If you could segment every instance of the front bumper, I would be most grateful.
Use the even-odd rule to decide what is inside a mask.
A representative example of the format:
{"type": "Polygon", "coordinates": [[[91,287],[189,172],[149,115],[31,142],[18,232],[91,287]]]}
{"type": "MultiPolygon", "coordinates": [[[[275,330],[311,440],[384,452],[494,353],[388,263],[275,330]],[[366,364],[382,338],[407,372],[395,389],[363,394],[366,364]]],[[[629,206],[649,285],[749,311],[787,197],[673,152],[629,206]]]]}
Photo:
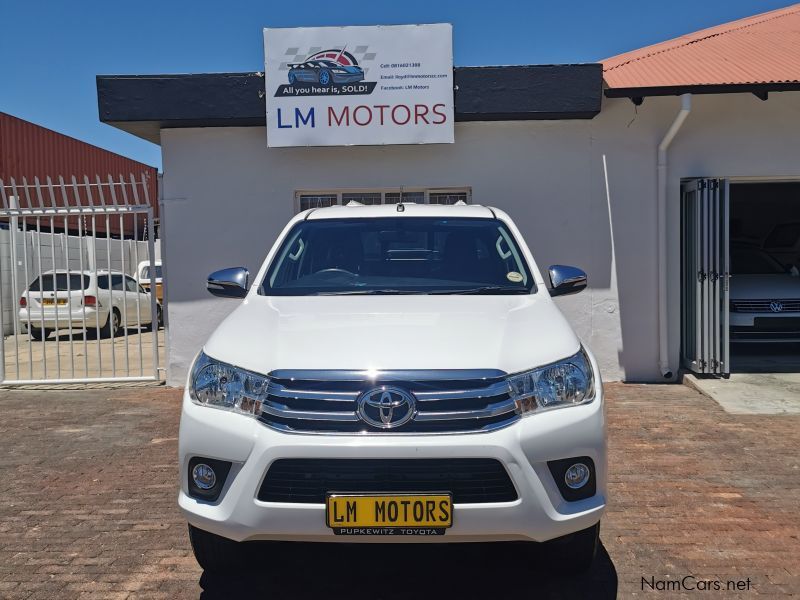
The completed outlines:
{"type": "Polygon", "coordinates": [[[800,342],[800,313],[792,312],[780,313],[768,312],[770,313],[735,312],[731,311],[730,316],[730,331],[731,341],[740,342],[800,342]]]}
{"type": "Polygon", "coordinates": [[[516,501],[482,504],[454,504],[453,526],[442,536],[425,536],[425,542],[511,541],[518,540],[545,541],[590,527],[599,521],[606,504],[606,438],[602,391],[598,388],[598,397],[590,404],[556,410],[524,418],[510,426],[495,432],[454,435],[360,436],[297,434],[276,431],[252,418],[196,405],[184,394],[179,443],[181,485],[179,506],[189,522],[198,528],[235,540],[270,540],[336,542],[420,542],[420,536],[337,536],[325,525],[325,505],[259,501],[256,494],[272,461],[284,458],[494,458],[504,465],[519,494],[516,501]],[[595,462],[597,493],[589,498],[572,502],[563,499],[547,465],[547,461],[588,455],[595,462]],[[232,466],[219,498],[213,502],[196,499],[188,494],[188,462],[195,456],[232,461],[232,466]]]}

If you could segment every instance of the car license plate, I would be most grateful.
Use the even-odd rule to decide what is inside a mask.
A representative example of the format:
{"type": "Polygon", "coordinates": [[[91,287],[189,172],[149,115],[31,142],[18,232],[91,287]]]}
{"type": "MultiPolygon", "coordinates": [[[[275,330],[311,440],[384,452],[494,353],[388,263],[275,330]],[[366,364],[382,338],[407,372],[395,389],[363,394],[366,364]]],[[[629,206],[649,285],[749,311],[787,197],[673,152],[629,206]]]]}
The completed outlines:
{"type": "MultiPolygon", "coordinates": [[[[42,304],[46,306],[51,306],[56,304],[56,303],[55,299],[42,299],[42,304]]],[[[62,305],[66,305],[67,301],[66,299],[58,299],[57,301],[57,305],[62,306],[62,305]]]]}
{"type": "Polygon", "coordinates": [[[443,535],[446,529],[452,526],[452,496],[448,493],[422,494],[344,494],[332,493],[327,496],[326,511],[326,524],[338,535],[443,535]]]}

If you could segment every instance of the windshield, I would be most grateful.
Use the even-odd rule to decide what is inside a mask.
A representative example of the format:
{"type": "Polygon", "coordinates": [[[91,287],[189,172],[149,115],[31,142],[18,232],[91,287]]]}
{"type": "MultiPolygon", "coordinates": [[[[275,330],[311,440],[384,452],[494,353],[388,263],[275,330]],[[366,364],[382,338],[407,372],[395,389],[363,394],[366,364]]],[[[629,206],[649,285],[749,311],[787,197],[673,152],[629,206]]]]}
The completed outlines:
{"type": "Polygon", "coordinates": [[[756,248],[731,246],[730,252],[731,270],[731,274],[781,274],[786,272],[779,262],[766,253],[756,248]]]}
{"type": "MultiPolygon", "coordinates": [[[[142,271],[141,278],[147,280],[151,279],[151,268],[148,266],[143,266],[142,271]]],[[[155,279],[162,279],[162,265],[157,265],[154,267],[155,271],[155,279]]]]}
{"type": "Polygon", "coordinates": [[[434,293],[509,294],[535,292],[532,277],[519,248],[505,225],[497,219],[408,217],[390,217],[371,219],[333,219],[302,221],[293,228],[282,243],[262,283],[260,294],[269,295],[292,296],[326,294],[430,294],[434,293]]]}
{"type": "Polygon", "coordinates": [[[29,287],[29,291],[45,291],[49,292],[56,291],[80,290],[88,288],[89,282],[89,276],[78,273],[58,273],[56,274],[45,274],[33,281],[29,287]]]}
{"type": "Polygon", "coordinates": [[[778,225],[774,228],[765,241],[764,246],[771,249],[792,249],[800,240],[800,222],[794,223],[786,223],[778,225]]]}

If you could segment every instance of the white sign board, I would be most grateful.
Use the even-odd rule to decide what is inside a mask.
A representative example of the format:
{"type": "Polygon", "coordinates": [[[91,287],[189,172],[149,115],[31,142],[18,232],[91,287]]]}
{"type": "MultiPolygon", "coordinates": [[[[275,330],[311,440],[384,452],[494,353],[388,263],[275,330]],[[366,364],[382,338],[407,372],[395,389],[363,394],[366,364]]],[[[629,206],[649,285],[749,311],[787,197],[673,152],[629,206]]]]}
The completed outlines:
{"type": "Polygon", "coordinates": [[[269,147],[405,144],[454,143],[452,28],[450,24],[371,26],[264,29],[267,138],[269,147]]]}

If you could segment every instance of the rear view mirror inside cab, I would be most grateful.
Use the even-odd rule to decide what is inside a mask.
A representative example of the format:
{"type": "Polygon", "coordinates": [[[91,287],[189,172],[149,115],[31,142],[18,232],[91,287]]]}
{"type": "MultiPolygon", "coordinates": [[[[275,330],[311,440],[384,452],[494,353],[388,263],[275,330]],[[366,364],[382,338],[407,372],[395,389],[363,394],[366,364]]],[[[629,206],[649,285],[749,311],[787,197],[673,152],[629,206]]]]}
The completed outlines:
{"type": "Polygon", "coordinates": [[[396,230],[388,230],[380,231],[378,235],[379,241],[385,243],[414,243],[420,241],[420,232],[416,231],[409,231],[398,229],[396,230]]]}

